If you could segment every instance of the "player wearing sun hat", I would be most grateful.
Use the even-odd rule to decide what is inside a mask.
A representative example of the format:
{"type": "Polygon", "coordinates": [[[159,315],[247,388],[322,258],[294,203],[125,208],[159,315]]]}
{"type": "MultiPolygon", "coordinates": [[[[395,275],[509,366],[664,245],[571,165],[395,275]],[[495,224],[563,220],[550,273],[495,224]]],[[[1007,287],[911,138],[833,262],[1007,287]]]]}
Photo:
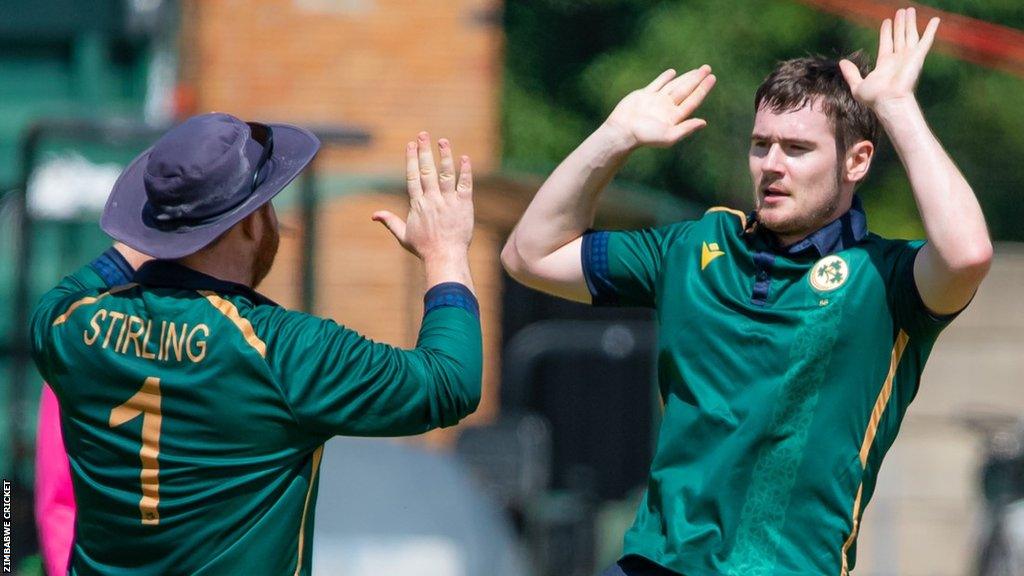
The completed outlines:
{"type": "Polygon", "coordinates": [[[394,436],[420,433],[434,427],[454,425],[479,403],[482,358],[479,314],[468,266],[468,249],[473,225],[471,172],[468,158],[463,157],[457,179],[450,143],[440,140],[440,169],[436,168],[429,138],[424,132],[406,148],[410,211],[407,222],[389,213],[376,213],[403,245],[423,260],[427,278],[423,320],[416,348],[407,351],[371,341],[334,322],[282,308],[254,290],[270,269],[278,244],[277,220],[270,200],[305,168],[320,145],[310,132],[291,125],[247,123],[227,114],[208,114],[189,119],[166,134],[128,166],[115,184],[101,221],[102,228],[122,243],[156,258],[132,273],[115,248],[70,276],[41,298],[31,326],[34,360],[58,398],[78,508],[71,574],[309,574],[313,520],[323,442],[335,435],[394,436]]]}

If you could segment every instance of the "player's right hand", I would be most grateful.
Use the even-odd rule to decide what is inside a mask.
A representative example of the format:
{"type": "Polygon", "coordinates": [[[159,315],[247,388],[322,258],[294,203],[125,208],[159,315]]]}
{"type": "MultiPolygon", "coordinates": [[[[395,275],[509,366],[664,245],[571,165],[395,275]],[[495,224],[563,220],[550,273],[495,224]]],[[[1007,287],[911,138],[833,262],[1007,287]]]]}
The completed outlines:
{"type": "Polygon", "coordinates": [[[428,263],[466,259],[474,225],[471,164],[468,156],[461,156],[457,174],[450,142],[443,138],[438,141],[440,156],[440,168],[436,168],[429,134],[420,131],[415,142],[408,142],[406,150],[407,186],[410,202],[410,208],[406,221],[388,211],[375,212],[372,218],[386,226],[404,248],[428,263]]]}
{"type": "Polygon", "coordinates": [[[605,127],[614,131],[633,148],[640,146],[668,147],[706,125],[706,120],[691,117],[715,84],[716,78],[707,64],[677,77],[675,69],[666,70],[645,87],[634,91],[622,99],[605,122],[605,127]]]}
{"type": "Polygon", "coordinates": [[[881,25],[878,56],[875,68],[864,78],[855,64],[845,59],[840,62],[840,67],[855,99],[878,112],[886,103],[911,100],[926,57],[932,45],[940,22],[939,18],[931,18],[923,34],[919,34],[915,7],[897,10],[893,20],[885,19],[881,25]]]}

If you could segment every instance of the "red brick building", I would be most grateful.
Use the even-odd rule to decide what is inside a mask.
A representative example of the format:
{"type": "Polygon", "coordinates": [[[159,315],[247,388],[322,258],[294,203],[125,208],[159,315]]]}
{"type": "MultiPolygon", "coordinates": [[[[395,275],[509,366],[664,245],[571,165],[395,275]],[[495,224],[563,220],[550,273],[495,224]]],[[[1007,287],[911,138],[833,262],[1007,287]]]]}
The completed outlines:
{"type": "MultiPolygon", "coordinates": [[[[325,147],[317,158],[321,196],[315,252],[316,314],[332,318],[375,339],[401,346],[414,346],[422,309],[423,278],[421,268],[370,215],[383,208],[404,215],[404,146],[420,129],[452,140],[456,153],[470,155],[474,165],[477,226],[471,253],[474,278],[481,307],[485,353],[484,399],[470,422],[488,422],[497,414],[500,371],[502,274],[498,254],[507,235],[539,183],[494,175],[500,167],[499,112],[503,33],[500,24],[500,2],[493,0],[418,1],[402,0],[187,0],[182,4],[180,73],[190,112],[225,111],[247,119],[276,120],[311,126],[351,125],[368,131],[372,141],[365,147],[325,147]]],[[[300,301],[298,278],[301,224],[295,210],[288,210],[287,192],[278,203],[283,222],[299,234],[284,234],[278,261],[262,290],[286,306],[297,307],[300,301]]],[[[649,224],[658,218],[659,209],[645,197],[623,193],[604,196],[604,220],[630,225],[649,224]]],[[[427,435],[428,441],[443,442],[452,437],[444,432],[427,435]]]]}

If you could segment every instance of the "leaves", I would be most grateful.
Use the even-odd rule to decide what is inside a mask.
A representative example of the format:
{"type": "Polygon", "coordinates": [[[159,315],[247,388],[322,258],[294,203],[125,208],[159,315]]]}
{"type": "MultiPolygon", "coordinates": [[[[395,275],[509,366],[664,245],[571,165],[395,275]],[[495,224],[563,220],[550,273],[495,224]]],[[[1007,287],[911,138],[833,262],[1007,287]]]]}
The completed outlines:
{"type": "MultiPolygon", "coordinates": [[[[671,66],[682,71],[707,63],[714,68],[719,83],[698,112],[709,126],[668,150],[639,150],[621,172],[620,177],[707,204],[728,204],[745,210],[751,206],[752,186],[747,166],[748,139],[753,119],[753,95],[758,85],[778,61],[813,53],[841,56],[862,48],[874,59],[878,43],[878,25],[860,27],[794,2],[778,0],[679,0],[655,2],[636,0],[591,0],[582,4],[556,0],[510,0],[506,3],[507,65],[503,108],[505,166],[547,172],[604,120],[619,99],[671,66]]],[[[959,61],[935,49],[925,63],[916,93],[932,128],[977,191],[995,238],[1024,240],[1019,188],[1024,179],[1024,164],[1018,160],[1024,151],[1024,79],[959,61]]],[[[887,236],[920,236],[921,229],[902,166],[887,145],[883,147],[862,190],[872,229],[887,236]]],[[[1024,29],[1024,15],[1018,0],[945,0],[928,2],[934,7],[1024,29]]]]}

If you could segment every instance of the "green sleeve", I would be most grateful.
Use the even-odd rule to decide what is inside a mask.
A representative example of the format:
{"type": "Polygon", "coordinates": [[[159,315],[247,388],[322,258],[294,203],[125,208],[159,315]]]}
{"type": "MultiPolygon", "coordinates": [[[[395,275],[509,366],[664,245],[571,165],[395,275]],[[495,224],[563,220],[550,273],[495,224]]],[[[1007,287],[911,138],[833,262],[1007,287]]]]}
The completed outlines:
{"type": "Polygon", "coordinates": [[[78,303],[84,304],[90,302],[84,298],[97,298],[109,288],[130,283],[134,271],[130,264],[115,247],[110,247],[91,262],[65,278],[54,288],[45,294],[35,308],[30,324],[30,333],[33,355],[41,374],[50,380],[54,361],[49,354],[49,337],[56,321],[78,303]]]}
{"type": "Polygon", "coordinates": [[[424,316],[416,348],[407,350],[372,341],[332,321],[276,308],[266,330],[267,360],[299,425],[315,435],[391,436],[419,434],[433,428],[453,425],[476,409],[480,399],[482,370],[482,342],[479,318],[464,309],[446,306],[431,310],[424,316]]]}
{"type": "Polygon", "coordinates": [[[650,228],[631,231],[608,231],[590,232],[584,235],[582,253],[584,275],[591,293],[593,304],[601,306],[632,306],[655,307],[657,298],[657,291],[664,257],[670,245],[686,233],[692,222],[686,221],[659,228],[650,228]]]}
{"type": "Polygon", "coordinates": [[[889,259],[892,265],[888,287],[888,297],[890,309],[896,326],[904,331],[913,339],[934,340],[942,330],[951,323],[958,313],[940,316],[935,315],[929,311],[921,299],[914,277],[913,269],[917,254],[925,242],[921,240],[896,242],[890,250],[889,259]]]}
{"type": "Polygon", "coordinates": [[[50,352],[50,338],[53,333],[54,322],[77,302],[87,297],[96,297],[102,291],[107,289],[107,284],[90,264],[63,278],[55,287],[44,294],[34,309],[30,323],[30,339],[33,358],[42,376],[49,381],[54,381],[51,371],[54,367],[50,352]]]}

